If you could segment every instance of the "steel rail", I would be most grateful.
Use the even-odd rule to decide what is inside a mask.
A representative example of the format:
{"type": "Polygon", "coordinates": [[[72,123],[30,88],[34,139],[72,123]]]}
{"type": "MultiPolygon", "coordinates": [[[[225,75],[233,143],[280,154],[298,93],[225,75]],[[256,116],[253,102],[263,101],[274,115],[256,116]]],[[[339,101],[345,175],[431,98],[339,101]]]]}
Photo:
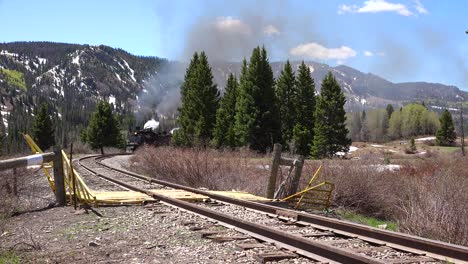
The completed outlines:
{"type": "MultiPolygon", "coordinates": [[[[321,256],[320,260],[328,260],[332,262],[345,263],[369,263],[382,264],[386,262],[371,258],[347,250],[341,249],[335,247],[294,235],[262,225],[247,221],[242,219],[218,212],[214,210],[199,206],[195,204],[172,198],[147,190],[136,187],[124,182],[102,174],[93,172],[98,176],[115,183],[123,186],[131,190],[144,193],[158,200],[179,208],[192,212],[211,219],[216,220],[237,228],[249,234],[263,238],[267,238],[281,244],[285,244],[297,251],[298,253],[307,252],[306,256],[316,255],[321,256]]],[[[91,168],[86,169],[93,171],[91,168]]]]}
{"type": "MultiPolygon", "coordinates": [[[[213,199],[245,207],[265,213],[286,216],[294,219],[299,222],[303,222],[349,233],[362,237],[381,242],[389,243],[389,246],[402,250],[412,249],[432,253],[427,255],[441,260],[459,262],[468,262],[468,248],[461,246],[443,242],[401,233],[384,230],[362,225],[316,215],[300,212],[271,205],[236,199],[181,185],[165,181],[155,179],[139,174],[119,169],[114,168],[99,161],[97,163],[109,169],[133,176],[133,177],[150,182],[207,196],[213,199]]],[[[104,159],[113,155],[106,155],[96,159],[104,159]]]]}

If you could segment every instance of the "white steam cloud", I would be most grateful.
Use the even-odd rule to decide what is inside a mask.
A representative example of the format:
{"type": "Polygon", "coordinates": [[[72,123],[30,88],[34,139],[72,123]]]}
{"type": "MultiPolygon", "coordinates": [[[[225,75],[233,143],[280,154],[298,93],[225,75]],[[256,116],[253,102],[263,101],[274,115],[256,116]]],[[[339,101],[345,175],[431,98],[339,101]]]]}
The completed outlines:
{"type": "Polygon", "coordinates": [[[304,57],[312,59],[326,60],[335,59],[341,61],[345,60],[356,56],[358,54],[351,48],[346,46],[342,46],[338,48],[328,48],[321,45],[317,43],[311,42],[313,43],[309,43],[301,44],[295,47],[290,50],[290,54],[294,56],[300,57],[304,57]]]}

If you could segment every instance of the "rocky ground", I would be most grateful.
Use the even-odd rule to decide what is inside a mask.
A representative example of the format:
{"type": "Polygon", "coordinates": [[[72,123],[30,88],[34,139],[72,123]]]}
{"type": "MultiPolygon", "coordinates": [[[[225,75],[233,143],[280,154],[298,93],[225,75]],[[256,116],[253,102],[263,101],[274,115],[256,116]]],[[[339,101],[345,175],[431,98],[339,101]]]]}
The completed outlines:
{"type": "MultiPolygon", "coordinates": [[[[185,263],[256,263],[257,253],[275,251],[275,247],[266,244],[262,249],[240,250],[235,244],[246,242],[256,242],[251,240],[235,241],[219,243],[201,236],[201,231],[217,231],[225,235],[234,235],[234,232],[200,217],[163,204],[158,203],[141,206],[100,207],[93,210],[74,210],[72,206],[48,208],[48,205],[55,200],[42,171],[30,170],[20,190],[16,215],[6,220],[0,234],[0,260],[9,258],[24,263],[185,263]]],[[[311,261],[300,258],[281,262],[284,263],[306,263],[311,261]]],[[[117,163],[123,164],[123,157],[119,157],[117,163]]]]}

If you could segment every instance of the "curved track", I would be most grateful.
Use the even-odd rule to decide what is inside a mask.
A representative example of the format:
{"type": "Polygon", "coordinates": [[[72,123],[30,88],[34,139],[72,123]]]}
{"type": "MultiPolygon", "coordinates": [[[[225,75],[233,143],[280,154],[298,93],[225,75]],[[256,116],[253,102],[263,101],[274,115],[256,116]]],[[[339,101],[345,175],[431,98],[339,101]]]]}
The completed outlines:
{"type": "Polygon", "coordinates": [[[240,200],[172,183],[151,178],[142,175],[111,167],[102,163],[101,160],[112,156],[89,156],[79,159],[79,164],[92,174],[111,183],[115,186],[123,186],[124,188],[145,193],[159,200],[172,205],[219,221],[242,232],[264,241],[272,242],[297,253],[321,262],[340,263],[444,263],[448,261],[459,263],[468,263],[468,248],[399,233],[382,230],[329,218],[281,208],[276,206],[240,200]],[[166,197],[155,193],[149,189],[168,188],[180,189],[207,196],[212,199],[213,203],[194,204],[166,197]],[[210,208],[216,204],[216,211],[210,208]]]}

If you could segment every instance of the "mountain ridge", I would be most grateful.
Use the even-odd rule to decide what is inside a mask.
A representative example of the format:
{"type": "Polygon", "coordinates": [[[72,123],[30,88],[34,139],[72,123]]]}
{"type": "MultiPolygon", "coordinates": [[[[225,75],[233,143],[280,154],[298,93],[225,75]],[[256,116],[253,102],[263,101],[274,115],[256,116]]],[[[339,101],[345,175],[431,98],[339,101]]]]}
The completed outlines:
{"type": "MultiPolygon", "coordinates": [[[[8,43],[0,43],[0,68],[11,70],[23,74],[26,90],[11,87],[0,74],[0,108],[5,126],[7,126],[7,117],[14,107],[21,104],[27,113],[32,114],[33,106],[44,100],[54,105],[55,114],[62,116],[69,114],[67,107],[76,103],[80,109],[79,120],[86,122],[96,101],[102,99],[112,102],[119,113],[130,115],[135,113],[142,118],[164,112],[165,115],[175,114],[179,95],[178,90],[184,76],[186,63],[155,57],[139,56],[133,55],[121,49],[112,48],[104,45],[94,46],[90,45],[47,42],[12,42],[8,43]]],[[[346,65],[330,66],[326,64],[310,61],[305,61],[311,70],[318,92],[320,88],[320,83],[329,70],[335,75],[347,98],[347,111],[358,111],[370,108],[385,107],[388,103],[398,107],[407,103],[425,101],[439,107],[449,107],[452,103],[463,102],[468,98],[468,93],[454,86],[425,82],[413,82],[393,83],[375,74],[362,72],[346,65]]],[[[232,72],[239,76],[241,63],[213,61],[211,65],[215,82],[222,91],[228,75],[232,72]]],[[[275,77],[279,76],[285,61],[270,62],[275,77]]],[[[293,69],[297,70],[301,61],[291,61],[293,69]]]]}

